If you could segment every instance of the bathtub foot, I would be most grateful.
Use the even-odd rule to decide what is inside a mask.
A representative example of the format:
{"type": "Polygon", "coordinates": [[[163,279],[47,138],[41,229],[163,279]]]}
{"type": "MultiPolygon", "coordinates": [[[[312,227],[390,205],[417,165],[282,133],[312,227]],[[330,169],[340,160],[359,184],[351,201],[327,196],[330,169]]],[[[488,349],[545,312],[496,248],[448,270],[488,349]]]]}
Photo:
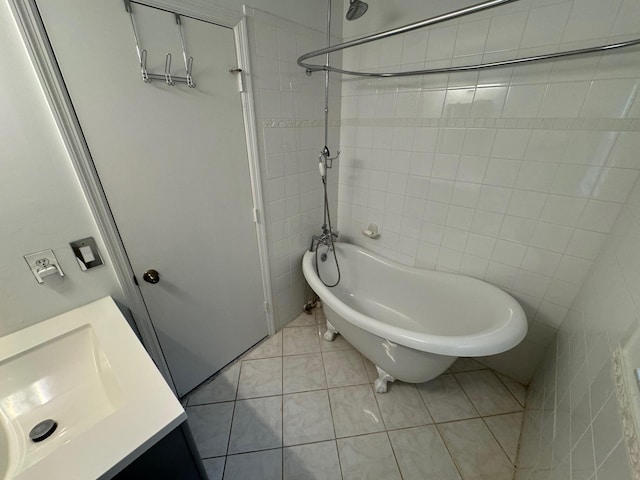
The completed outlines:
{"type": "Polygon", "coordinates": [[[324,340],[330,342],[334,340],[335,336],[339,333],[331,323],[327,320],[326,322],[327,330],[324,334],[323,336],[324,340]]]}
{"type": "Polygon", "coordinates": [[[387,383],[397,380],[392,376],[387,373],[376,365],[376,369],[378,373],[378,378],[374,382],[375,389],[377,393],[387,393],[387,383]]]}

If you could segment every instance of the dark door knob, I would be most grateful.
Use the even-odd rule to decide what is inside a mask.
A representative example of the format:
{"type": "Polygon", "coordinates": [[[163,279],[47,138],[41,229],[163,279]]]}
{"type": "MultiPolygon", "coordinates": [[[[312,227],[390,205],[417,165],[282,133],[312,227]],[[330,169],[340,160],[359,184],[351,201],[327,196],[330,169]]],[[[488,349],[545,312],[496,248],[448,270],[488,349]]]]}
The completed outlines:
{"type": "Polygon", "coordinates": [[[148,269],[143,275],[143,280],[149,283],[154,284],[158,283],[160,279],[160,277],[159,272],[153,269],[148,269]]]}

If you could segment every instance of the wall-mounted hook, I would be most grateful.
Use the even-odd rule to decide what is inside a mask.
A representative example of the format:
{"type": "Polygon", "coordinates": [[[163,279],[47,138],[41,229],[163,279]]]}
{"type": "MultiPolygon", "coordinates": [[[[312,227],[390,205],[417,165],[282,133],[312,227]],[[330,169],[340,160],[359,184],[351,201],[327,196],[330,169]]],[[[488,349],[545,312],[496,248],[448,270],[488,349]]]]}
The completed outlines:
{"type": "Polygon", "coordinates": [[[142,78],[145,83],[150,83],[151,80],[147,71],[146,63],[147,61],[147,53],[146,49],[142,49],[140,53],[140,66],[142,78]]]}
{"type": "Polygon", "coordinates": [[[186,66],[186,80],[187,85],[191,88],[195,88],[195,83],[193,82],[192,75],[193,57],[189,57],[186,66]]]}
{"type": "Polygon", "coordinates": [[[171,57],[172,59],[171,53],[167,53],[165,60],[165,82],[169,85],[173,86],[176,83],[172,80],[170,69],[171,71],[171,57]]]}
{"type": "Polygon", "coordinates": [[[191,88],[195,88],[195,83],[193,82],[192,75],[193,57],[188,57],[186,47],[183,31],[181,19],[180,15],[176,13],[175,16],[176,22],[179,28],[180,37],[181,41],[183,57],[185,66],[186,76],[186,81],[187,85],[191,88]]]}

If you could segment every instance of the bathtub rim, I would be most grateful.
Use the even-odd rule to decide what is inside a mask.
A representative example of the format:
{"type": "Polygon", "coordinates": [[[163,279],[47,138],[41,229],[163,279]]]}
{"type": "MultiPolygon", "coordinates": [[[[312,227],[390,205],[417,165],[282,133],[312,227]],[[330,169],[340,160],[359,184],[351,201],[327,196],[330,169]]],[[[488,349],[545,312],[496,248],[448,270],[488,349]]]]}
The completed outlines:
{"type": "Polygon", "coordinates": [[[361,313],[339,300],[321,281],[316,273],[313,259],[316,252],[306,251],[303,257],[303,273],[306,280],[322,301],[346,320],[362,329],[393,342],[422,351],[444,355],[463,357],[496,355],[517,346],[526,336],[528,329],[526,316],[520,304],[510,295],[499,288],[482,280],[460,274],[420,269],[404,265],[376,254],[360,246],[343,242],[335,242],[338,248],[352,249],[388,266],[401,271],[415,273],[428,277],[438,275],[461,277],[491,287],[495,295],[503,301],[512,311],[511,319],[497,328],[470,335],[445,336],[418,332],[387,324],[361,313]]]}

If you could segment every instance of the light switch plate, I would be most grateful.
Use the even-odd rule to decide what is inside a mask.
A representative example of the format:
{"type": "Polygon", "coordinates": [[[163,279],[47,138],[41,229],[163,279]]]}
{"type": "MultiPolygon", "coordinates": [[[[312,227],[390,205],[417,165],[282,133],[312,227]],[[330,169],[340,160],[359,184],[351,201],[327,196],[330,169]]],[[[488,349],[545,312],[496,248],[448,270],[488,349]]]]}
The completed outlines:
{"type": "Polygon", "coordinates": [[[103,261],[101,257],[95,241],[93,237],[88,237],[70,243],[70,245],[81,269],[81,270],[85,271],[91,268],[102,265],[103,261]]]}

